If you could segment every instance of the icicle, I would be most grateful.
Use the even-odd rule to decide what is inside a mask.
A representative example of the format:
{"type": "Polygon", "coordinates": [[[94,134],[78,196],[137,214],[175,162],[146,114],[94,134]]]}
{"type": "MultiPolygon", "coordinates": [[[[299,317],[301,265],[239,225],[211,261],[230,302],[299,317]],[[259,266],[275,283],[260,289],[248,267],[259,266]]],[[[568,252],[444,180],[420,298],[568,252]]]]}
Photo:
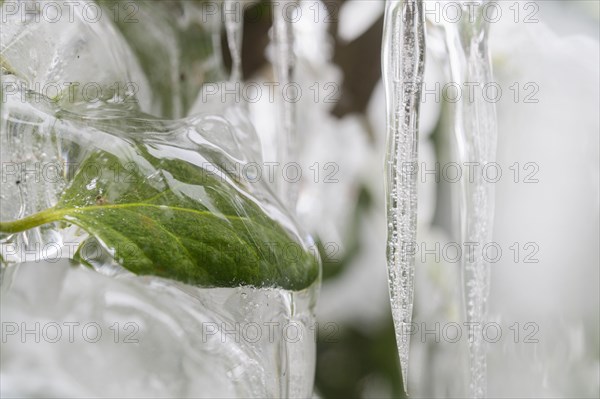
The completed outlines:
{"type": "MultiPolygon", "coordinates": [[[[289,12],[296,8],[288,6],[297,0],[283,0],[273,2],[273,28],[272,32],[273,50],[273,61],[275,73],[279,86],[285,94],[287,88],[292,87],[296,60],[294,50],[294,40],[293,17],[289,12]]],[[[282,96],[277,97],[277,106],[278,110],[277,125],[278,132],[277,139],[277,160],[282,163],[298,161],[297,153],[298,153],[296,138],[296,111],[295,104],[282,96]]],[[[288,184],[280,179],[278,190],[280,196],[284,201],[290,211],[295,211],[298,192],[298,184],[288,184]]]]}
{"type": "Polygon", "coordinates": [[[410,337],[408,332],[411,325],[413,305],[414,259],[416,239],[417,207],[417,174],[418,154],[417,150],[419,111],[425,52],[423,6],[421,0],[387,0],[385,14],[382,60],[384,85],[386,93],[387,113],[387,173],[386,177],[388,233],[387,251],[390,298],[405,392],[407,388],[407,381],[410,337]]]}
{"type": "Polygon", "coordinates": [[[494,184],[485,180],[481,167],[495,161],[497,129],[495,103],[485,100],[481,88],[492,81],[492,72],[487,40],[489,26],[481,14],[483,8],[481,3],[473,7],[473,3],[463,7],[463,20],[458,23],[446,23],[446,36],[452,80],[459,85],[468,82],[480,89],[474,96],[464,96],[456,106],[454,128],[458,151],[459,163],[463,165],[478,165],[474,176],[466,176],[462,181],[460,196],[460,232],[462,242],[478,245],[475,250],[469,251],[462,258],[462,273],[466,320],[472,328],[468,330],[474,334],[469,337],[470,383],[470,396],[474,398],[482,398],[486,396],[487,386],[486,377],[487,371],[485,343],[483,339],[482,324],[486,322],[490,279],[490,266],[481,249],[483,245],[492,241],[492,236],[494,213],[494,184]]]}
{"type": "Polygon", "coordinates": [[[241,56],[243,36],[243,8],[240,0],[224,0],[223,7],[223,11],[225,22],[225,26],[227,37],[227,41],[232,61],[232,68],[230,78],[230,82],[240,82],[242,79],[242,56],[241,56]]]}
{"type": "MultiPolygon", "coordinates": [[[[495,161],[497,130],[495,104],[478,95],[473,102],[466,102],[463,112],[464,129],[462,162],[476,162],[479,166],[495,161]]],[[[462,231],[464,235],[464,242],[474,242],[483,245],[492,241],[494,210],[494,184],[485,180],[483,173],[476,173],[472,183],[465,179],[462,202],[464,211],[462,231]]],[[[463,273],[464,291],[466,306],[467,322],[484,323],[487,317],[487,303],[489,295],[490,266],[482,250],[474,251],[474,258],[463,257],[464,266],[463,273]]],[[[483,86],[493,81],[487,43],[488,25],[479,14],[471,30],[470,41],[467,56],[467,82],[478,82],[483,86]]],[[[486,396],[486,350],[480,325],[475,330],[474,340],[469,340],[471,380],[470,388],[472,397],[481,398],[486,396]]]]}

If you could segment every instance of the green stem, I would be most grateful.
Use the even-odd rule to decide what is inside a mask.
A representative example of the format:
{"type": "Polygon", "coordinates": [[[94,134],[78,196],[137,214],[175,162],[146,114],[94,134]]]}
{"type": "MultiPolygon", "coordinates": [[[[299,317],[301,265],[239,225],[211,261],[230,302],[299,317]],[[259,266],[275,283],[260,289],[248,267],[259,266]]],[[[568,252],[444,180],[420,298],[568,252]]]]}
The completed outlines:
{"type": "Polygon", "coordinates": [[[0,232],[9,234],[22,232],[45,224],[55,222],[61,220],[66,214],[65,210],[59,210],[52,208],[50,208],[40,212],[21,219],[9,222],[0,222],[0,232]]]}
{"type": "MultiPolygon", "coordinates": [[[[6,234],[19,233],[45,224],[63,220],[65,216],[76,213],[100,208],[109,209],[129,208],[144,207],[161,208],[160,205],[137,203],[132,203],[128,204],[121,204],[103,205],[99,206],[95,205],[77,208],[61,208],[63,209],[50,208],[24,218],[9,222],[0,222],[0,232],[6,234]]],[[[218,217],[209,212],[177,207],[169,207],[174,210],[199,214],[205,216],[218,217]]],[[[243,220],[243,217],[228,215],[227,219],[236,219],[243,220]]]]}

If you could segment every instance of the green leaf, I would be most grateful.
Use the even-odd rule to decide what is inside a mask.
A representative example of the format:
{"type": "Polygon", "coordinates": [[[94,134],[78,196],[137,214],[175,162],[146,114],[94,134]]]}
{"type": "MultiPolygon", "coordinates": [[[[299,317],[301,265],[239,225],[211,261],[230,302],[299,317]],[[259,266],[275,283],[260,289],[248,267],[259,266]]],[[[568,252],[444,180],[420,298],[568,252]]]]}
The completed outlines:
{"type": "MultiPolygon", "coordinates": [[[[95,150],[81,166],[56,206],[17,221],[0,223],[0,231],[7,233],[19,232],[51,222],[66,221],[79,226],[101,242],[119,264],[136,274],[158,276],[207,287],[231,287],[241,285],[261,287],[273,286],[294,290],[306,288],[319,277],[319,265],[317,259],[264,211],[254,200],[232,184],[200,167],[182,160],[153,158],[147,151],[127,157],[119,157],[101,150],[95,150]]],[[[85,259],[86,253],[80,248],[77,255],[85,259]]]]}

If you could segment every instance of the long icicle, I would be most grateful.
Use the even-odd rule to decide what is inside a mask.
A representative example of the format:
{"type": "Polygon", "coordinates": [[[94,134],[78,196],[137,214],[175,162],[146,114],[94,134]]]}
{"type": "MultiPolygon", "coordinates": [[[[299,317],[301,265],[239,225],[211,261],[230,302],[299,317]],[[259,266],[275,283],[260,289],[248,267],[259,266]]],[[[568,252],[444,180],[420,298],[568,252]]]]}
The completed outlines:
{"type": "MultiPolygon", "coordinates": [[[[277,138],[277,161],[282,163],[297,162],[296,113],[295,103],[282,96],[293,83],[296,60],[294,49],[294,37],[293,16],[288,13],[296,7],[289,7],[293,4],[297,7],[297,1],[292,0],[273,1],[273,28],[272,33],[274,70],[282,95],[277,97],[277,127],[278,131],[277,138]]],[[[288,184],[281,178],[278,187],[278,193],[290,211],[295,211],[298,194],[298,184],[288,184]]]]}
{"type": "Polygon", "coordinates": [[[413,305],[415,253],[417,220],[417,176],[418,154],[418,130],[419,112],[424,65],[425,43],[423,5],[421,0],[387,0],[385,14],[382,60],[382,71],[386,97],[387,119],[387,148],[386,201],[388,225],[387,252],[387,262],[389,277],[389,289],[404,388],[407,392],[410,337],[408,333],[411,325],[413,305]]]}
{"type": "Polygon", "coordinates": [[[229,48],[232,61],[232,66],[231,70],[230,81],[240,85],[242,78],[242,56],[241,56],[243,37],[243,8],[240,0],[224,0],[223,9],[227,42],[229,48]]]}
{"type": "MultiPolygon", "coordinates": [[[[470,389],[473,398],[484,398],[487,393],[487,385],[486,376],[487,372],[486,351],[481,326],[487,319],[487,303],[489,295],[490,275],[490,265],[482,250],[476,250],[472,260],[464,256],[463,279],[467,318],[467,322],[479,323],[472,341],[469,339],[471,380],[470,389]]],[[[472,102],[466,101],[463,111],[465,151],[462,158],[464,162],[476,162],[480,166],[495,162],[497,131],[495,103],[486,101],[482,93],[472,102]]],[[[463,201],[465,213],[462,219],[465,242],[479,243],[480,247],[492,241],[494,210],[494,184],[486,180],[483,173],[476,173],[473,179],[464,182],[463,201]]],[[[467,53],[467,82],[477,82],[483,87],[492,82],[492,70],[487,43],[488,23],[479,12],[474,18],[476,23],[470,24],[470,40],[467,53]]]]}
{"type": "Polygon", "coordinates": [[[458,24],[454,23],[446,25],[446,37],[449,56],[452,81],[460,85],[467,83],[480,89],[474,96],[463,96],[456,106],[454,127],[460,165],[474,165],[476,173],[461,180],[460,195],[460,237],[467,251],[462,258],[462,278],[466,320],[470,327],[468,345],[469,350],[470,398],[484,398],[487,394],[487,371],[486,348],[481,327],[487,318],[487,306],[490,282],[490,265],[482,249],[485,244],[492,242],[494,211],[494,184],[486,179],[483,168],[486,164],[495,162],[497,134],[496,110],[494,102],[486,100],[481,89],[493,81],[491,64],[487,42],[489,26],[482,14],[484,2],[474,7],[472,5],[463,7],[463,20],[458,24]]]}

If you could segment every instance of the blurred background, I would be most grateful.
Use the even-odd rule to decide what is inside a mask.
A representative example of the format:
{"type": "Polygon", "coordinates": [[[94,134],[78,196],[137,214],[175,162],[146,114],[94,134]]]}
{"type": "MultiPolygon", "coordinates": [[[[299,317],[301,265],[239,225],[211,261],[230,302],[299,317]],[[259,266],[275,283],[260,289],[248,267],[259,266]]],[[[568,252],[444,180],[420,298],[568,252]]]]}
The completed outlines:
{"type": "MultiPolygon", "coordinates": [[[[500,13],[490,25],[490,44],[495,81],[503,93],[497,96],[498,132],[498,163],[502,176],[496,184],[496,218],[493,240],[502,251],[492,266],[490,319],[502,334],[497,341],[492,331],[488,343],[488,380],[490,397],[598,397],[600,389],[599,300],[599,1],[500,1],[500,13]]],[[[384,1],[374,0],[306,1],[295,25],[297,66],[296,79],[305,94],[298,104],[298,130],[303,165],[336,163],[335,183],[304,179],[298,208],[300,222],[323,243],[323,285],[317,308],[319,327],[316,394],[324,398],[403,397],[388,296],[385,254],[384,182],[385,107],[380,64],[384,1]],[[319,97],[313,97],[315,83],[321,90],[319,97]]],[[[465,397],[468,391],[466,344],[459,264],[441,249],[458,242],[456,212],[451,196],[456,182],[444,174],[444,167],[453,161],[451,127],[451,96],[443,91],[449,81],[442,37],[434,18],[452,18],[445,2],[425,2],[428,46],[424,86],[434,94],[426,95],[422,104],[420,165],[439,173],[420,174],[418,243],[431,251],[417,251],[414,321],[420,329],[413,335],[408,388],[413,397],[465,397]],[[463,338],[454,342],[453,322],[462,327],[463,338]]],[[[244,29],[243,68],[246,81],[273,80],[269,54],[270,5],[264,0],[247,8],[244,29]]],[[[272,137],[274,105],[260,101],[249,106],[259,136],[272,137]]]]}

